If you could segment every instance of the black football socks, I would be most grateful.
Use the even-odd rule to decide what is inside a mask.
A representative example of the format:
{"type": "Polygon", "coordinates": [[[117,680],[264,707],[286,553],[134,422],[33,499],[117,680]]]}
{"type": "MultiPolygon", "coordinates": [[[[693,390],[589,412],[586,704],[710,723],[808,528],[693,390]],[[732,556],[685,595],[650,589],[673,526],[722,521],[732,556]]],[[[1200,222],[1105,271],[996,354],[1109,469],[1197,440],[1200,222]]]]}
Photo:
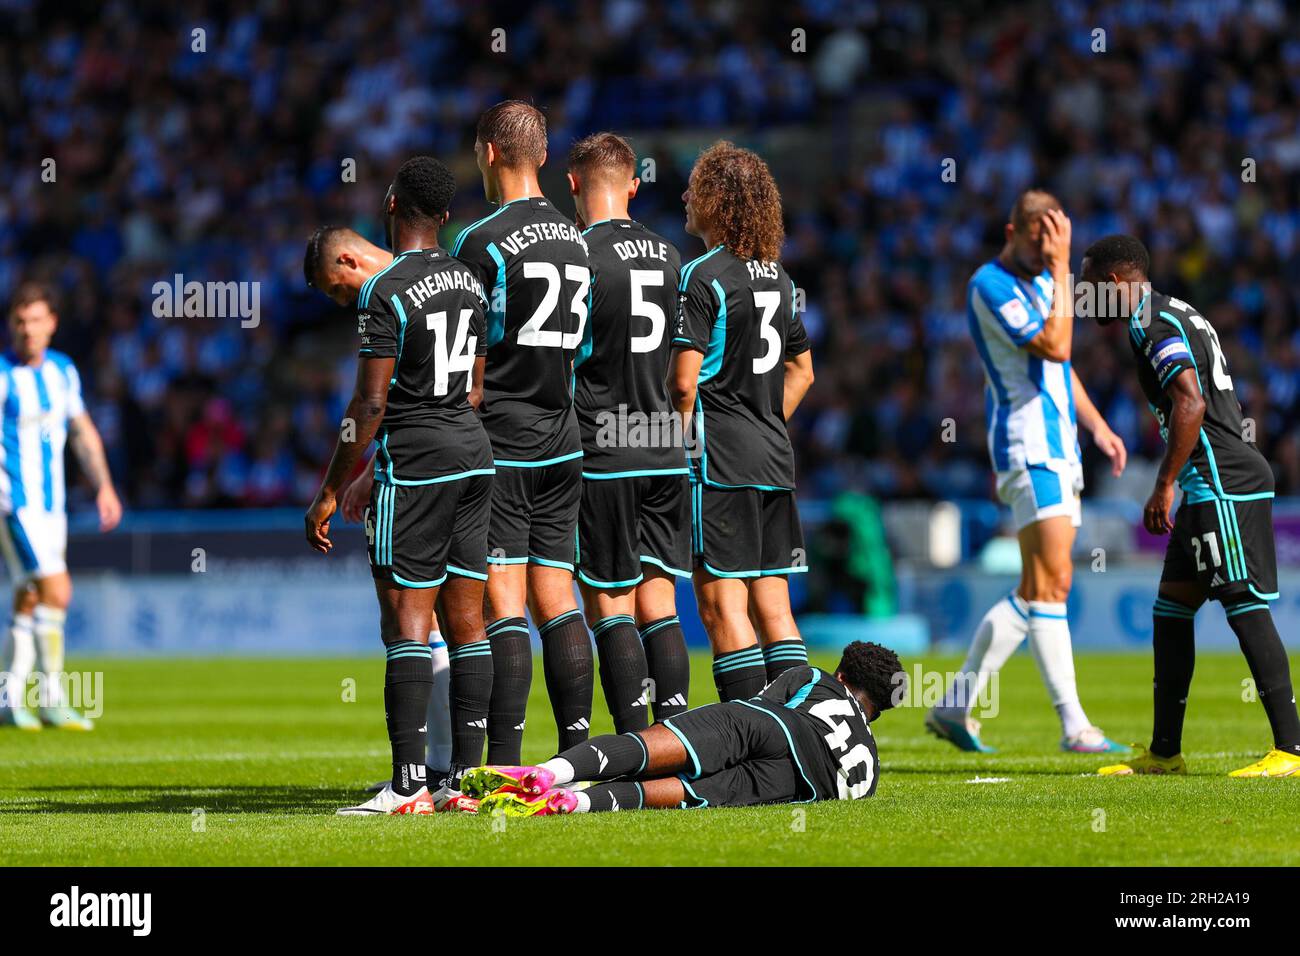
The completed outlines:
{"type": "Polygon", "coordinates": [[[1300,717],[1297,713],[1290,676],[1288,655],[1277,631],[1267,604],[1253,598],[1225,608],[1229,624],[1237,637],[1253,678],[1258,697],[1267,715],[1274,737],[1274,748],[1294,756],[1300,755],[1300,717]]]}
{"type": "Polygon", "coordinates": [[[1195,662],[1194,629],[1194,609],[1164,598],[1157,598],[1153,611],[1154,713],[1151,753],[1164,759],[1181,753],[1181,739],[1187,703],[1195,662]]]}
{"type": "Polygon", "coordinates": [[[558,728],[558,750],[562,751],[586,739],[589,735],[594,683],[594,664],[591,640],[581,611],[575,608],[540,625],[545,681],[558,728]]]}
{"type": "Polygon", "coordinates": [[[493,689],[493,654],[490,641],[480,640],[458,646],[451,646],[448,651],[450,674],[449,698],[452,728],[452,751],[450,763],[453,770],[479,766],[483,759],[483,750],[493,689]]]}
{"type": "Polygon", "coordinates": [[[720,701],[742,700],[751,698],[761,692],[766,683],[766,670],[762,652],[756,644],[747,648],[715,655],[713,663],[713,674],[720,701]]]}
{"type": "Polygon", "coordinates": [[[770,683],[786,670],[793,667],[804,666],[808,664],[807,647],[798,636],[773,642],[763,647],[762,652],[765,665],[766,681],[770,683]]]}
{"type": "Polygon", "coordinates": [[[415,641],[399,639],[386,645],[387,652],[384,695],[386,720],[393,760],[392,789],[401,796],[411,796],[426,784],[425,745],[426,730],[425,724],[432,685],[431,653],[428,645],[415,641]]]}
{"type": "Polygon", "coordinates": [[[528,625],[523,617],[499,619],[489,624],[486,629],[491,650],[492,679],[487,724],[488,742],[487,763],[494,765],[518,765],[521,761],[521,748],[529,693],[531,686],[533,661],[528,625]]]}
{"type": "Polygon", "coordinates": [[[678,617],[674,615],[650,622],[640,630],[650,681],[650,698],[653,720],[661,721],[687,710],[690,678],[690,662],[682,629],[678,617]]]}
{"type": "Polygon", "coordinates": [[[648,695],[649,679],[646,655],[633,617],[626,615],[614,615],[598,621],[592,629],[597,647],[600,682],[617,733],[625,733],[647,728],[648,695]]]}

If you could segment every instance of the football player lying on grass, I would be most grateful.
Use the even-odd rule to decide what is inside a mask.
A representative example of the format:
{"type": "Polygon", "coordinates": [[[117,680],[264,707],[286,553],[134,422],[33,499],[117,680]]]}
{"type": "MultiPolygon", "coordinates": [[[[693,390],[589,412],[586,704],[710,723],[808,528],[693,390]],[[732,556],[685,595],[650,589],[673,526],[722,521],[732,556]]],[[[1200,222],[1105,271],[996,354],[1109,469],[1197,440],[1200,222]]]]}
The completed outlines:
{"type": "Polygon", "coordinates": [[[480,812],[522,816],[659,808],[729,807],[867,797],[875,792],[878,779],[877,747],[868,725],[906,695],[906,679],[896,653],[880,645],[855,641],[847,646],[833,675],[810,666],[791,667],[765,688],[756,698],[704,705],[638,732],[594,737],[535,767],[487,766],[468,771],[462,779],[462,793],[481,799],[480,812]],[[593,782],[584,790],[570,788],[576,781],[593,782]]]}

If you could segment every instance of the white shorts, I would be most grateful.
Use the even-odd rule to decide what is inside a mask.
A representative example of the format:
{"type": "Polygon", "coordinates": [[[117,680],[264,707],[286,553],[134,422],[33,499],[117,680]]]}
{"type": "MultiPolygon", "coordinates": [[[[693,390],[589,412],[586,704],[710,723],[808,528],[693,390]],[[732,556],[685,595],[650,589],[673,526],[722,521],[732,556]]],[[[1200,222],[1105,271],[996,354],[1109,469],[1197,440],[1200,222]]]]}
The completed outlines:
{"type": "Polygon", "coordinates": [[[19,508],[16,513],[0,515],[0,548],[9,570],[11,581],[15,586],[66,571],[67,521],[66,513],[45,511],[41,509],[19,508]]]}
{"type": "Polygon", "coordinates": [[[1080,493],[1084,485],[1081,465],[1064,462],[1051,462],[1025,466],[1021,469],[997,472],[997,493],[1000,500],[1011,507],[1017,532],[1034,522],[1057,516],[1069,516],[1075,528],[1081,525],[1081,506],[1080,493]]]}

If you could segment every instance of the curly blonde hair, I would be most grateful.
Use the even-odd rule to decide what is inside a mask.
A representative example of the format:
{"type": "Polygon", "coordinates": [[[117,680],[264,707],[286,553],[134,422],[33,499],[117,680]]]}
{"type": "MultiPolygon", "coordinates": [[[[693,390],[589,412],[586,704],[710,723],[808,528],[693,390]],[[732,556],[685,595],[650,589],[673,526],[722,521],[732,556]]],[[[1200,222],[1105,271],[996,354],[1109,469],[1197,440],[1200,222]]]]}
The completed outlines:
{"type": "Polygon", "coordinates": [[[712,240],[719,241],[741,259],[777,260],[779,256],[784,234],[780,193],[766,163],[755,153],[726,141],[719,141],[702,152],[691,171],[689,185],[692,201],[697,215],[707,227],[712,240]]]}

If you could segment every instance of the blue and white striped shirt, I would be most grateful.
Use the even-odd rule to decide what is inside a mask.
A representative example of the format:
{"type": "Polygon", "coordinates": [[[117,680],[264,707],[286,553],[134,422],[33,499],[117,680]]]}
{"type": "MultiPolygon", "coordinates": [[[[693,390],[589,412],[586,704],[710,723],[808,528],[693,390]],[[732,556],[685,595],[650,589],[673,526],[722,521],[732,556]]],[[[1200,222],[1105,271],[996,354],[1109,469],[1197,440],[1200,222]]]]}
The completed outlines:
{"type": "Polygon", "coordinates": [[[64,450],[68,432],[68,421],[85,413],[79,375],[72,361],[59,351],[47,350],[39,365],[24,365],[10,350],[0,355],[0,407],[3,411],[0,451],[0,513],[11,514],[22,508],[62,513],[65,508],[64,450]]]}
{"type": "Polygon", "coordinates": [[[1053,282],[1047,270],[1030,280],[1013,275],[995,259],[978,268],[969,283],[967,306],[969,326],[986,373],[986,413],[990,457],[996,471],[1006,471],[1049,462],[1079,463],[1080,457],[1070,361],[1060,363],[1038,358],[1023,348],[1042,329],[1051,310],[1053,282]]]}

